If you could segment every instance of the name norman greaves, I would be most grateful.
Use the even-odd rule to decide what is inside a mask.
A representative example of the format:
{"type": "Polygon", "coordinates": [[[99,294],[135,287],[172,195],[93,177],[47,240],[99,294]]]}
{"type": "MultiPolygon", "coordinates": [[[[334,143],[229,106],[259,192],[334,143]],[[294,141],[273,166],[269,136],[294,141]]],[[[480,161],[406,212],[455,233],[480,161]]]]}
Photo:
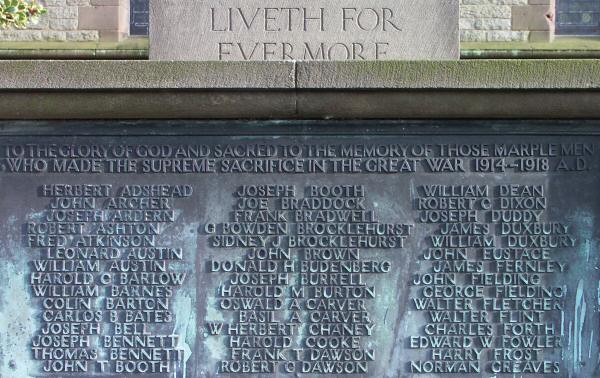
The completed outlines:
{"type": "MultiPolygon", "coordinates": [[[[326,32],[336,35],[345,32],[355,35],[366,32],[370,33],[397,32],[401,31],[400,22],[392,9],[383,7],[379,8],[366,8],[344,7],[338,9],[295,7],[276,7],[254,8],[231,7],[227,8],[210,8],[210,32],[229,32],[238,35],[242,33],[319,32],[326,32]],[[325,22],[331,19],[335,22],[325,22]]],[[[370,40],[371,41],[301,42],[278,41],[224,42],[217,42],[218,60],[230,59],[253,60],[322,60],[343,59],[362,60],[383,58],[388,52],[389,43],[384,41],[370,40]]]]}

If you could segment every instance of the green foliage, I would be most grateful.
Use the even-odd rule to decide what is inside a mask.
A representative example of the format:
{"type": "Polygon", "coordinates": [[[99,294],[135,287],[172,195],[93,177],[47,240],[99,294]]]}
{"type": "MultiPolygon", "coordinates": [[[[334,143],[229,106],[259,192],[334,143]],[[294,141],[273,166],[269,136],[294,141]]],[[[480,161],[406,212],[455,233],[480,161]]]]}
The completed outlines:
{"type": "Polygon", "coordinates": [[[35,24],[39,21],[39,17],[47,13],[47,10],[41,5],[34,0],[29,1],[25,0],[0,0],[0,28],[7,28],[12,27],[20,29],[25,28],[30,24],[35,24]]]}

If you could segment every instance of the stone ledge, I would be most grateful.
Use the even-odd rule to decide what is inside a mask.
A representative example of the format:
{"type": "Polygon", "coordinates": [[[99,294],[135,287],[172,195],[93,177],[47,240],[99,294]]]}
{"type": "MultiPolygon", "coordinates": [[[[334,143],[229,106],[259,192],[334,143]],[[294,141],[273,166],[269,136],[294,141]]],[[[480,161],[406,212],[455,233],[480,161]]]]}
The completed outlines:
{"type": "Polygon", "coordinates": [[[80,90],[58,91],[36,90],[34,91],[0,91],[0,104],[27,104],[27,106],[0,106],[0,119],[54,119],[58,120],[77,119],[182,119],[285,118],[291,117],[297,112],[295,97],[291,91],[272,90],[252,91],[211,90],[211,91],[174,90],[135,91],[129,90],[107,91],[84,91],[80,90]]]}
{"type": "Polygon", "coordinates": [[[473,60],[446,62],[272,62],[268,63],[254,62],[96,61],[38,61],[5,61],[0,79],[0,104],[27,103],[26,107],[0,106],[0,119],[292,119],[316,119],[481,118],[572,118],[600,118],[600,60],[473,60]]]}
{"type": "Polygon", "coordinates": [[[231,90],[246,89],[413,89],[502,89],[506,90],[537,89],[554,89],[577,90],[600,89],[600,60],[584,59],[520,60],[504,59],[500,60],[474,60],[426,62],[420,61],[321,62],[200,62],[121,60],[116,61],[104,60],[34,60],[30,61],[16,60],[3,61],[0,79],[0,90],[125,90],[190,89],[194,90],[227,89],[231,90]]]}
{"type": "Polygon", "coordinates": [[[439,62],[413,62],[401,61],[379,62],[298,62],[297,67],[297,88],[316,89],[348,88],[367,89],[596,89],[600,88],[600,60],[591,59],[587,60],[560,59],[546,60],[470,60],[439,62]]]}
{"type": "Polygon", "coordinates": [[[0,119],[24,120],[47,119],[65,120],[70,119],[600,119],[600,91],[586,90],[362,90],[214,90],[71,90],[67,91],[43,90],[0,91],[0,104],[27,104],[27,106],[0,106],[0,119]]]}
{"type": "Polygon", "coordinates": [[[248,62],[189,62],[171,61],[163,62],[132,60],[30,60],[2,61],[2,75],[0,75],[0,91],[4,89],[35,89],[66,90],[79,89],[84,90],[107,89],[241,89],[250,88],[273,89],[291,89],[295,87],[293,63],[279,62],[256,63],[248,62]]]}

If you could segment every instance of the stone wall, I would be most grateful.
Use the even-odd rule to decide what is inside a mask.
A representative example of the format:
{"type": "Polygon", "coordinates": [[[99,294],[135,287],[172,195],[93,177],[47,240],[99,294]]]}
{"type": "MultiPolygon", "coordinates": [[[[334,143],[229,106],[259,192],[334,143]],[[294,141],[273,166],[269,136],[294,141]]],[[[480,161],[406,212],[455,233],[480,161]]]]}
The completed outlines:
{"type": "Polygon", "coordinates": [[[40,18],[39,24],[29,26],[27,30],[0,30],[0,41],[119,41],[129,35],[129,0],[41,0],[40,2],[48,8],[48,13],[40,18]]]}
{"type": "MultiPolygon", "coordinates": [[[[129,0],[41,0],[48,6],[48,13],[41,21],[39,25],[31,26],[29,30],[0,30],[0,41],[117,41],[129,35],[129,0]]],[[[554,37],[554,17],[555,0],[460,0],[461,6],[460,15],[461,42],[496,42],[519,41],[544,42],[552,41],[554,37]]]]}
{"type": "Polygon", "coordinates": [[[502,42],[515,41],[548,42],[554,39],[554,0],[460,0],[460,19],[461,41],[466,42],[502,42]]]}

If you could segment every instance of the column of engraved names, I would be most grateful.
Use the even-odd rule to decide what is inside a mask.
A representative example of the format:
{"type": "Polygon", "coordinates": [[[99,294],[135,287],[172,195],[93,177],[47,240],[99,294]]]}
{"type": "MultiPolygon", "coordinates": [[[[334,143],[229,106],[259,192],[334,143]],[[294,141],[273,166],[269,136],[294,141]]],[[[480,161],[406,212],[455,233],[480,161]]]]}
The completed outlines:
{"type": "Polygon", "coordinates": [[[376,351],[368,346],[378,320],[370,313],[379,288],[372,286],[367,278],[372,274],[388,274],[392,268],[392,259],[388,255],[404,247],[412,229],[412,225],[400,223],[380,223],[375,212],[367,202],[367,191],[364,185],[312,185],[305,188],[305,197],[297,199],[282,199],[282,208],[293,211],[293,219],[296,223],[296,233],[290,236],[289,247],[298,251],[300,257],[297,281],[300,285],[301,303],[293,307],[305,309],[307,322],[302,329],[302,350],[297,352],[297,357],[302,360],[301,365],[296,367],[296,372],[319,374],[369,374],[369,362],[376,360],[376,351]],[[386,250],[381,257],[363,258],[361,252],[369,250],[386,250]]]}
{"type": "Polygon", "coordinates": [[[210,335],[226,335],[227,357],[218,363],[218,371],[233,373],[271,373],[275,372],[339,374],[344,373],[368,373],[368,362],[375,360],[375,350],[364,347],[377,325],[369,311],[369,302],[375,300],[377,289],[365,279],[370,274],[386,274],[392,267],[391,258],[360,259],[361,250],[395,250],[403,248],[413,226],[406,223],[379,223],[375,213],[366,202],[366,188],[361,185],[310,186],[303,188],[304,196],[298,196],[294,185],[244,185],[235,192],[237,199],[231,215],[232,222],[207,225],[210,246],[214,248],[230,248],[234,251],[244,248],[247,252],[242,260],[216,259],[209,260],[209,272],[214,273],[231,273],[217,288],[218,308],[233,315],[231,323],[209,322],[207,326],[210,335]]]}
{"type": "Polygon", "coordinates": [[[76,185],[48,184],[40,187],[40,196],[51,198],[47,210],[27,223],[26,234],[28,245],[35,248],[42,247],[42,259],[34,261],[30,280],[34,296],[42,297],[42,327],[32,340],[34,358],[44,360],[43,371],[49,373],[71,372],[138,373],[171,372],[174,361],[181,359],[181,351],[175,348],[178,342],[177,336],[157,333],[156,325],[168,327],[173,321],[169,299],[185,278],[185,273],[171,271],[168,260],[180,260],[184,257],[181,248],[169,248],[158,246],[158,238],[167,225],[175,221],[172,199],[191,196],[191,187],[163,185],[142,186],[130,185],[114,188],[110,185],[76,185]]]}
{"type": "Polygon", "coordinates": [[[482,309],[482,302],[486,295],[484,286],[470,282],[469,275],[484,272],[483,262],[476,258],[483,248],[493,248],[496,242],[493,230],[484,220],[493,205],[489,185],[423,185],[418,188],[418,196],[415,201],[415,206],[418,211],[418,222],[432,231],[426,238],[429,246],[422,254],[424,272],[418,272],[410,282],[416,287],[411,291],[417,294],[410,299],[414,307],[424,318],[426,324],[418,329],[423,333],[409,337],[410,348],[423,349],[422,358],[410,361],[410,372],[415,374],[446,373],[483,373],[482,362],[483,352],[489,345],[493,332],[490,313],[482,309]]]}
{"type": "Polygon", "coordinates": [[[230,273],[228,277],[220,283],[217,294],[219,310],[231,313],[232,319],[227,325],[220,322],[210,322],[207,326],[210,335],[216,336],[223,333],[226,337],[227,355],[218,365],[218,371],[224,373],[259,373],[266,374],[293,370],[292,356],[293,338],[297,333],[301,319],[296,315],[287,315],[290,305],[286,299],[294,288],[290,288],[290,274],[294,272],[295,266],[287,244],[287,236],[290,232],[289,214],[278,207],[276,200],[296,196],[296,188],[292,185],[243,185],[235,192],[236,202],[230,216],[232,221],[206,225],[208,232],[212,234],[209,243],[212,248],[232,248],[235,253],[242,249],[246,251],[244,258],[216,259],[209,261],[209,273],[230,273]]]}
{"type": "Polygon", "coordinates": [[[560,362],[544,359],[543,349],[562,348],[562,339],[557,333],[556,315],[563,308],[564,286],[546,285],[548,275],[566,272],[566,265],[551,257],[553,249],[574,247],[575,241],[569,234],[569,226],[559,222],[544,222],[544,211],[548,207],[543,185],[426,185],[421,187],[421,195],[417,200],[420,222],[440,224],[429,237],[432,247],[425,251],[422,259],[432,262],[431,272],[416,275],[412,283],[417,286],[422,297],[412,298],[416,309],[424,312],[427,323],[423,329],[424,335],[410,337],[410,347],[427,350],[428,360],[411,361],[411,370],[416,373],[476,373],[485,372],[509,374],[528,373],[560,374],[560,362]]]}
{"type": "Polygon", "coordinates": [[[111,187],[106,185],[68,187],[57,185],[44,185],[38,189],[39,196],[50,199],[45,210],[32,216],[25,225],[25,236],[27,246],[38,251],[40,258],[31,260],[30,284],[33,296],[40,299],[42,309],[40,327],[35,333],[32,339],[32,351],[34,359],[42,361],[42,371],[47,373],[80,372],[93,371],[93,366],[98,358],[97,339],[102,332],[103,314],[96,302],[101,295],[99,280],[101,259],[108,259],[112,251],[107,248],[99,251],[75,247],[90,230],[90,226],[104,221],[102,210],[96,210],[96,202],[109,195],[111,187]]]}
{"type": "Polygon", "coordinates": [[[500,237],[501,247],[483,249],[483,260],[489,263],[487,273],[473,274],[471,282],[491,286],[492,296],[484,301],[484,308],[492,313],[498,323],[498,334],[492,345],[490,371],[494,373],[518,374],[522,373],[561,374],[560,361],[546,359],[544,350],[562,349],[563,342],[557,322],[564,305],[564,286],[549,284],[553,274],[566,274],[567,264],[556,259],[558,253],[562,249],[575,247],[575,239],[570,236],[569,225],[559,222],[547,222],[545,213],[549,205],[545,185],[520,185],[513,184],[497,186],[494,210],[490,215],[500,237]]]}

